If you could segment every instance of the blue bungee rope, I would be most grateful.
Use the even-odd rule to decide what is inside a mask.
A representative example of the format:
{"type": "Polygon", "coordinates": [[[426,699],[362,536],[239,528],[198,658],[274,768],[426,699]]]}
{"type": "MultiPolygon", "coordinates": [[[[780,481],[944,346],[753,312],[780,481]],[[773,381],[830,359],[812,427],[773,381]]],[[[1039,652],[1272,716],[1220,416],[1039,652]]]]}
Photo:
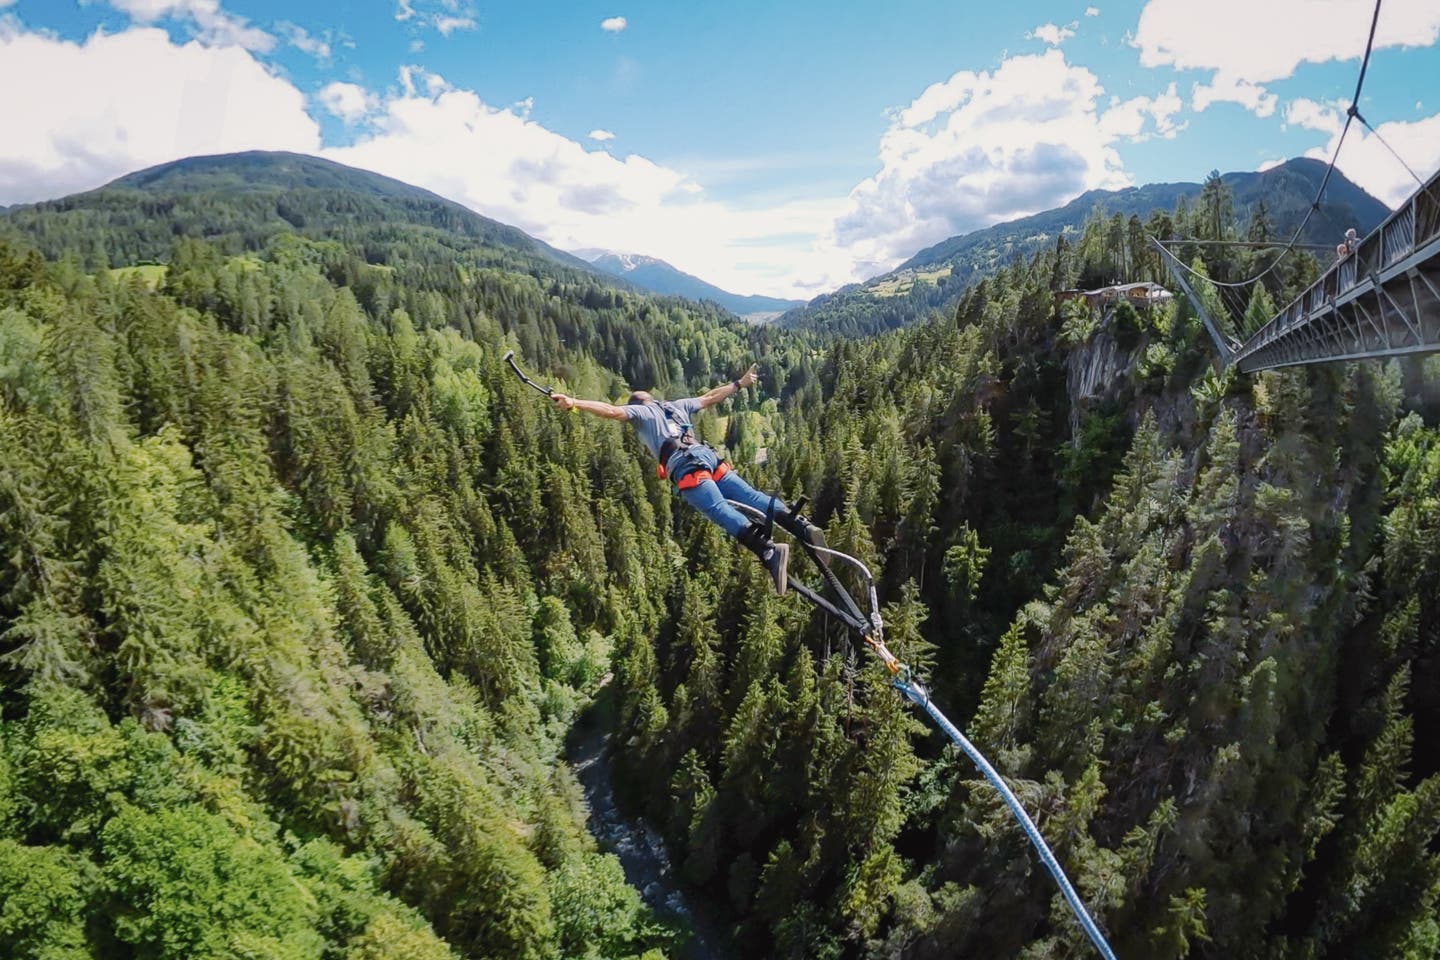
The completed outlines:
{"type": "Polygon", "coordinates": [[[970,759],[1001,796],[1037,851],[1042,862],[1051,874],[1083,930],[1105,960],[1116,960],[1115,955],[1041,834],[1016,797],[998,773],[980,752],[945,716],[933,703],[923,687],[908,676],[908,669],[892,680],[892,684],[913,702],[925,710],[936,724],[970,759]]]}

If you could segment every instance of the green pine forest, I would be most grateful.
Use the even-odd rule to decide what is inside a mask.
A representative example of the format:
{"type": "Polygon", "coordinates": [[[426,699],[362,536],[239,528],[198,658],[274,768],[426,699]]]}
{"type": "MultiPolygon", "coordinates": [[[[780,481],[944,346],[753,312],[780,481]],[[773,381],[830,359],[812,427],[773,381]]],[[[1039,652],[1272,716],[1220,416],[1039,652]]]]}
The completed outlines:
{"type": "MultiPolygon", "coordinates": [[[[624,425],[560,413],[517,381],[499,358],[513,348],[535,374],[581,396],[616,400],[637,386],[671,397],[697,393],[759,362],[762,381],[701,423],[757,486],[809,498],[831,544],[880,570],[888,640],[1019,792],[1121,958],[1435,958],[1440,947],[1440,363],[1328,365],[1247,376],[1215,373],[1203,329],[1183,299],[1147,314],[1123,307],[1103,314],[1053,296],[1089,276],[1164,279],[1129,227],[1098,214],[1080,235],[1010,263],[910,326],[868,337],[747,327],[715,306],[643,295],[418,196],[388,197],[337,182],[258,187],[243,171],[146,190],[135,184],[0,216],[0,957],[261,960],[686,958],[685,922],[653,912],[587,830],[583,789],[564,756],[582,712],[609,726],[618,799],[663,835],[683,888],[721,920],[733,956],[802,958],[1093,957],[1091,948],[993,790],[889,687],[879,663],[796,598],[772,596],[759,565],[675,498],[624,425]]],[[[1197,204],[1151,215],[1145,229],[1198,239],[1268,235],[1265,210],[1235,211],[1218,176],[1197,204]]],[[[1289,299],[1318,269],[1300,255],[1250,292],[1252,319],[1289,299]]],[[[1197,247],[1183,253],[1217,278],[1241,278],[1260,261],[1248,254],[1203,264],[1197,247]]]]}

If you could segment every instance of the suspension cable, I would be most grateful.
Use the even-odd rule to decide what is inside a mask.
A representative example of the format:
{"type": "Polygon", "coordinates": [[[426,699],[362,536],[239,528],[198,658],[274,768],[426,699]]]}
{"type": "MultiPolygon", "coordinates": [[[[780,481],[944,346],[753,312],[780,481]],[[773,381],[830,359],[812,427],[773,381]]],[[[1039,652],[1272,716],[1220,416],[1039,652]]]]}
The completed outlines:
{"type": "Polygon", "coordinates": [[[1371,126],[1367,119],[1357,111],[1356,116],[1365,127],[1385,148],[1391,155],[1406,171],[1422,189],[1425,185],[1424,182],[1401,156],[1375,128],[1371,126]]]}
{"type": "Polygon", "coordinates": [[[1368,37],[1351,103],[1347,111],[1346,119],[1315,197],[1302,220],[1281,252],[1269,266],[1254,276],[1241,281],[1227,282],[1203,276],[1179,259],[1172,256],[1173,260],[1189,273],[1201,277],[1217,287],[1248,287],[1271,273],[1295,247],[1301,234],[1313,215],[1319,208],[1329,181],[1334,171],[1339,154],[1352,123],[1359,116],[1358,104],[1373,48],[1382,0],[1376,0],[1368,37]]]}

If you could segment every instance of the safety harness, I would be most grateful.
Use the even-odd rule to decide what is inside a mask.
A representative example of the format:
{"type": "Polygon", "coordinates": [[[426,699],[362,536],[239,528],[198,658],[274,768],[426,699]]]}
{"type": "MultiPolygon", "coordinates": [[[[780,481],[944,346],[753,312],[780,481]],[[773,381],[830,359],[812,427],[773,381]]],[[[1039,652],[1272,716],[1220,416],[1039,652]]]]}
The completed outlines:
{"type": "MultiPolygon", "coordinates": [[[[689,452],[699,446],[710,447],[695,436],[693,425],[679,409],[670,402],[652,401],[658,403],[677,433],[663,443],[659,452],[657,468],[657,476],[662,479],[667,478],[666,464],[676,452],[689,452]]],[[[696,487],[707,480],[718,481],[729,472],[730,466],[722,459],[714,470],[700,469],[686,471],[674,481],[678,490],[687,490],[696,487]]]]}

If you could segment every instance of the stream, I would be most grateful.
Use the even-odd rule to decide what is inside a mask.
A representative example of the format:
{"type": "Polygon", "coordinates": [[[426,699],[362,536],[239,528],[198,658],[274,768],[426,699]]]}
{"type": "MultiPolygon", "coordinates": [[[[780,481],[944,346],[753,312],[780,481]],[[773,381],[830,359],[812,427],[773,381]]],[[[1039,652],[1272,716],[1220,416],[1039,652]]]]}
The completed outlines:
{"type": "Polygon", "coordinates": [[[566,755],[581,784],[588,809],[588,828],[603,851],[615,854],[620,861],[627,881],[640,892],[643,900],[661,919],[677,926],[689,934],[689,939],[666,954],[674,960],[731,960],[734,956],[726,926],[681,889],[681,882],[658,831],[642,820],[630,819],[619,810],[614,796],[610,723],[613,712],[613,689],[606,685],[578,717],[567,740],[566,755]]]}

